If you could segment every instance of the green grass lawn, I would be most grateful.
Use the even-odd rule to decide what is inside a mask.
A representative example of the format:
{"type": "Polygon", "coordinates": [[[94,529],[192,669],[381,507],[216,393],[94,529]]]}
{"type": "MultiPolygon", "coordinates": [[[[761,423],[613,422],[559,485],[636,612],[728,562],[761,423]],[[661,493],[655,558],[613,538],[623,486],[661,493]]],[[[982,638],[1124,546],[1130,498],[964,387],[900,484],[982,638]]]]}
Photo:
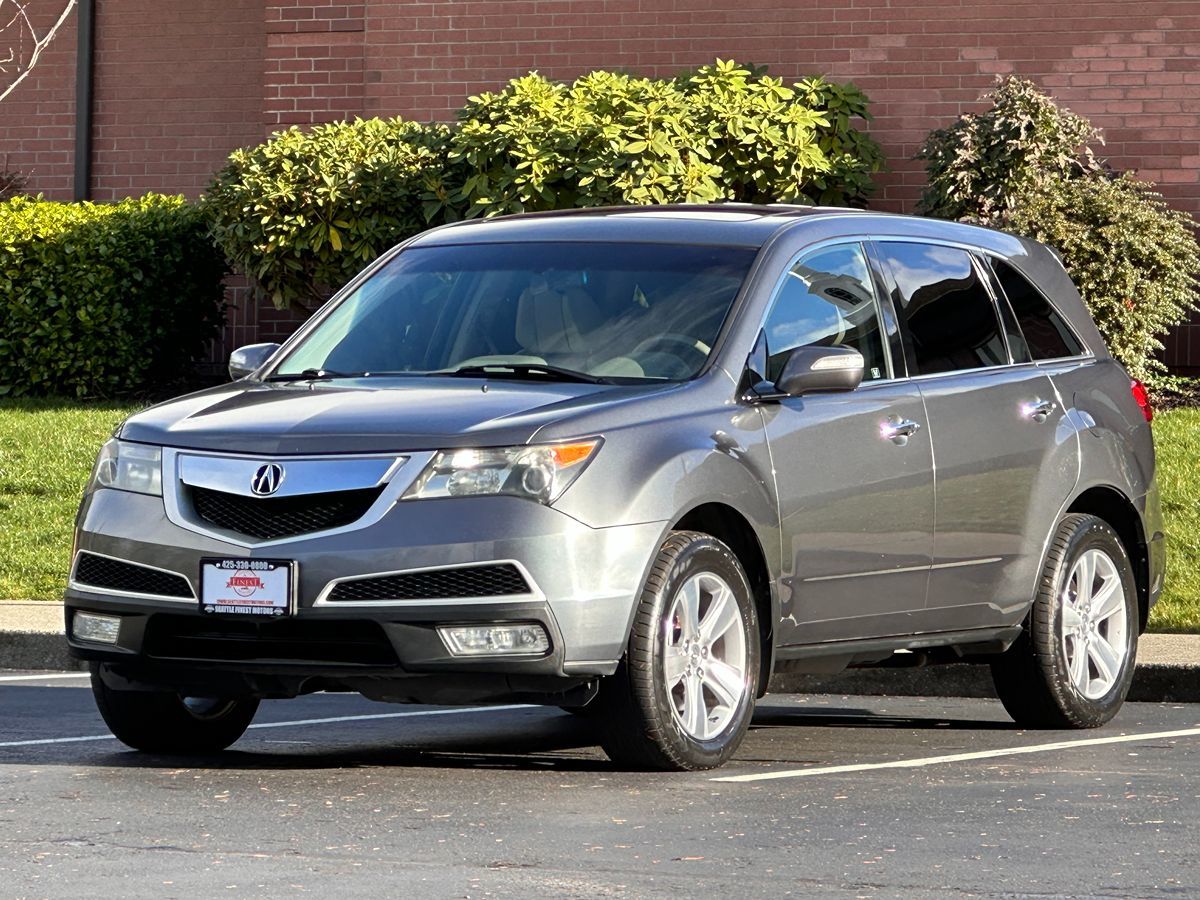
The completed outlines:
{"type": "MultiPolygon", "coordinates": [[[[68,402],[0,401],[0,599],[61,599],[70,553],[72,523],[82,490],[98,448],[114,427],[132,409],[117,405],[97,405],[68,402]]],[[[1177,409],[1158,414],[1154,423],[1158,452],[1160,485],[1167,525],[1169,566],[1165,592],[1151,619],[1153,630],[1200,632],[1200,409],[1177,409]]]]}
{"type": "Polygon", "coordinates": [[[1180,408],[1158,414],[1154,421],[1158,466],[1158,477],[1168,541],[1168,568],[1163,596],[1151,614],[1150,629],[1157,631],[1200,632],[1200,409],[1180,408]]]}
{"type": "Polygon", "coordinates": [[[73,521],[83,489],[99,447],[130,409],[115,405],[95,405],[66,401],[0,401],[0,599],[61,599],[70,557],[73,521]]]}

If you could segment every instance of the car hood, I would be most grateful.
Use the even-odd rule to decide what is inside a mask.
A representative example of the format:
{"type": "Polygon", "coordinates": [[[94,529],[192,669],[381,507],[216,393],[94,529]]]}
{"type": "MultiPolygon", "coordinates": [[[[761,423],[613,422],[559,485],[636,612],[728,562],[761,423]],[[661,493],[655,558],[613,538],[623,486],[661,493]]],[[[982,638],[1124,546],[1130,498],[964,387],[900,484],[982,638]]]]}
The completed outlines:
{"type": "Polygon", "coordinates": [[[151,407],[130,417],[120,429],[122,439],[181,448],[264,454],[350,453],[428,450],[461,446],[498,446],[525,444],[544,426],[574,415],[680,389],[680,384],[615,386],[568,383],[541,383],[424,377],[407,379],[369,379],[279,384],[241,382],[202,391],[151,407]]]}

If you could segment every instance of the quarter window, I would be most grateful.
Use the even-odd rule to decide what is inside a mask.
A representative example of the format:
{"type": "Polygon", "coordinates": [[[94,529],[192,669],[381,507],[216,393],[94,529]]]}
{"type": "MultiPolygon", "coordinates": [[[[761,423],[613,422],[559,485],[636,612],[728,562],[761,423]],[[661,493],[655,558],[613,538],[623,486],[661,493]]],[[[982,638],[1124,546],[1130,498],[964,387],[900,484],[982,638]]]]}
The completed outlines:
{"type": "Polygon", "coordinates": [[[778,289],[766,327],[769,359],[767,376],[770,381],[777,380],[791,351],[802,346],[837,346],[855,349],[864,357],[864,381],[887,378],[888,373],[875,292],[862,246],[856,243],[820,250],[802,259],[791,268],[778,289]]]}
{"type": "Polygon", "coordinates": [[[912,344],[917,374],[931,374],[1008,364],[1008,353],[999,328],[995,306],[968,253],[957,248],[917,243],[883,242],[880,251],[894,277],[899,293],[897,305],[912,344]]]}
{"type": "Polygon", "coordinates": [[[1032,359],[1037,360],[1053,359],[1080,355],[1083,351],[1080,343],[1061,317],[1036,287],[1011,265],[1001,260],[993,260],[992,265],[1000,285],[1013,310],[1032,359]]]}

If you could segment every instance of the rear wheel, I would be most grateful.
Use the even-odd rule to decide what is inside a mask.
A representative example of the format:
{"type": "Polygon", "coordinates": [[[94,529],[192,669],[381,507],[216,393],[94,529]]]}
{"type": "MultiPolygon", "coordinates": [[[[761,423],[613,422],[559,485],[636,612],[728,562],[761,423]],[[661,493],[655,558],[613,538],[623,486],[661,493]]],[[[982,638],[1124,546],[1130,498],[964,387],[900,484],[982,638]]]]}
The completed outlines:
{"type": "Polygon", "coordinates": [[[1032,727],[1063,728],[1094,728],[1111,720],[1123,703],[1133,677],[1139,624],[1136,585],[1127,553],[1113,529],[1096,516],[1071,514],[1063,518],[1052,541],[1034,603],[1020,639],[991,666],[997,692],[1006,709],[1019,724],[1032,727]]]}
{"type": "Polygon", "coordinates": [[[710,536],[695,532],[675,532],[664,543],[642,593],[626,654],[616,673],[602,683],[597,712],[602,712],[603,747],[615,763],[642,768],[696,770],[719,766],[734,753],[752,718],[759,667],[758,626],[750,587],[742,566],[727,545],[710,536]]]}
{"type": "Polygon", "coordinates": [[[130,691],[113,689],[106,685],[97,669],[92,669],[92,689],[99,710],[107,726],[119,740],[134,749],[146,752],[173,754],[207,754],[224,750],[240,738],[251,723],[259,704],[257,699],[183,697],[171,691],[130,691]]]}

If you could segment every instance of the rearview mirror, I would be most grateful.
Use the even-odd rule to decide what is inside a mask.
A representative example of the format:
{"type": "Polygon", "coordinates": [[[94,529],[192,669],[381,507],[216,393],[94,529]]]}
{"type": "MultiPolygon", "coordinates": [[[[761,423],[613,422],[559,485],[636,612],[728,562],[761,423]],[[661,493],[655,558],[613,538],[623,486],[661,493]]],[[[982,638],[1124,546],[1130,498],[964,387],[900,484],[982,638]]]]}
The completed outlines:
{"type": "Polygon", "coordinates": [[[237,380],[243,378],[262,367],[281,346],[277,343],[260,343],[241,347],[235,350],[230,356],[228,370],[231,380],[237,380]]]}
{"type": "Polygon", "coordinates": [[[844,347],[805,346],[792,350],[775,385],[780,393],[797,397],[810,393],[852,391],[860,385],[864,372],[864,359],[858,351],[844,347]]]}

